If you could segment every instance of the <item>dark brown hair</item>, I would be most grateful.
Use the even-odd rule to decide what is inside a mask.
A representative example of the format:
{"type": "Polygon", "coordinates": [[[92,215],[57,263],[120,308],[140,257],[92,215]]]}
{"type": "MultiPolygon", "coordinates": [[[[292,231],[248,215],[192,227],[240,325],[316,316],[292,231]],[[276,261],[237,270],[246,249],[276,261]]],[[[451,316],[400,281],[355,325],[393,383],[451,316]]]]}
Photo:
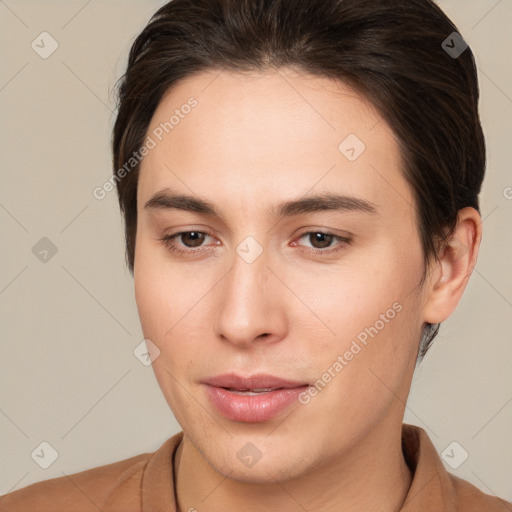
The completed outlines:
{"type": "MultiPolygon", "coordinates": [[[[401,149],[404,176],[412,189],[426,268],[432,257],[437,258],[439,247],[451,235],[456,224],[458,211],[468,205],[479,210],[478,198],[485,170],[485,144],[478,113],[479,93],[475,61],[471,50],[458,35],[456,27],[433,1],[425,0],[172,0],[159,9],[132,44],[126,72],[118,82],[118,112],[113,131],[113,167],[121,211],[124,215],[127,264],[133,276],[137,215],[137,189],[139,164],[121,178],[118,172],[142,145],[151,119],[164,93],[181,79],[205,70],[260,71],[275,67],[287,66],[311,74],[340,80],[352,86],[370,100],[393,130],[401,149]]],[[[427,352],[440,326],[427,324],[419,350],[419,360],[427,352]]]]}

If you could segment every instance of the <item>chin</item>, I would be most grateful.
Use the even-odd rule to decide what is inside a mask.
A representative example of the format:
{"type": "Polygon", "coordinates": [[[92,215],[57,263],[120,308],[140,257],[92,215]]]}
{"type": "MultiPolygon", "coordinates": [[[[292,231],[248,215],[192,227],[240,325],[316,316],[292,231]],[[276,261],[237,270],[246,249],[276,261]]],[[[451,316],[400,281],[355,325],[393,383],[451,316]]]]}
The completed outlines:
{"type": "MultiPolygon", "coordinates": [[[[223,476],[235,481],[256,484],[269,484],[282,483],[302,475],[304,470],[298,467],[296,471],[292,471],[288,466],[284,467],[285,461],[281,463],[277,460],[270,464],[265,464],[260,461],[257,465],[252,468],[239,468],[238,461],[227,464],[213,466],[216,471],[223,476]],[[237,466],[234,470],[233,463],[237,466]]],[[[285,462],[288,464],[289,460],[285,462]]]]}
{"type": "Polygon", "coordinates": [[[311,461],[306,461],[297,451],[282,445],[278,448],[270,445],[263,449],[258,453],[248,439],[239,440],[236,436],[233,443],[225,445],[225,448],[218,451],[206,453],[201,451],[202,456],[215,471],[225,477],[239,482],[263,484],[273,484],[299,477],[309,470],[311,461]],[[253,460],[244,454],[253,452],[253,460]],[[264,455],[271,452],[271,457],[264,455]],[[289,456],[293,454],[293,459],[289,456]]]}

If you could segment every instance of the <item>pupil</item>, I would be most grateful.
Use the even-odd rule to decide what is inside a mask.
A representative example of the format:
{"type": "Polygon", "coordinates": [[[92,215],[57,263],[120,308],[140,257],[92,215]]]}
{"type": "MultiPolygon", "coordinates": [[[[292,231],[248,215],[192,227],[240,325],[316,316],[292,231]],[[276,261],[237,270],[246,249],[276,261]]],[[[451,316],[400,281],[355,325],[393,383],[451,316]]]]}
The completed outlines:
{"type": "Polygon", "coordinates": [[[329,246],[331,241],[332,241],[332,235],[330,235],[322,233],[315,233],[315,241],[318,242],[324,242],[324,246],[323,244],[320,248],[324,248],[329,246]],[[325,244],[325,238],[327,238],[327,244],[325,244]],[[324,238],[324,240],[321,239],[324,238]]]}
{"type": "Polygon", "coordinates": [[[203,240],[202,239],[202,234],[198,232],[190,232],[184,235],[193,239],[192,242],[191,246],[196,247],[196,246],[200,246],[203,240]],[[199,239],[198,239],[194,237],[199,237],[199,239]]]}

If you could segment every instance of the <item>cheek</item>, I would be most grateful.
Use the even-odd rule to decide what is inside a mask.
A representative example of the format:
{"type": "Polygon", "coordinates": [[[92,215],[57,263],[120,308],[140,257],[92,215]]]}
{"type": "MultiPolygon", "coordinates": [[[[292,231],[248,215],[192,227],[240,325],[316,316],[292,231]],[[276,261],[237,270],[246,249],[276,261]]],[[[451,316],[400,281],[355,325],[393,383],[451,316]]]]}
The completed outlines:
{"type": "Polygon", "coordinates": [[[186,311],[183,304],[189,302],[184,295],[184,290],[180,283],[163,274],[162,269],[148,259],[139,259],[134,274],[136,304],[144,337],[156,345],[159,351],[158,357],[153,361],[152,366],[156,379],[169,406],[180,424],[185,424],[187,418],[182,413],[194,405],[191,401],[190,396],[182,391],[182,383],[186,382],[186,376],[191,373],[190,369],[193,365],[197,349],[193,342],[201,339],[198,333],[190,332],[187,328],[187,335],[185,340],[183,334],[183,328],[187,320],[186,311]]]}
{"type": "Polygon", "coordinates": [[[157,242],[149,237],[143,229],[137,236],[135,251],[134,279],[135,299],[143,330],[145,336],[157,340],[163,340],[166,333],[171,334],[172,331],[168,332],[179,319],[179,310],[186,301],[187,287],[181,282],[179,275],[174,276],[171,270],[170,263],[162,259],[162,251],[157,242]]]}
{"type": "MultiPolygon", "coordinates": [[[[337,338],[341,341],[351,339],[375,326],[379,332],[387,332],[390,325],[397,324],[398,317],[404,317],[402,310],[413,301],[415,301],[418,294],[415,288],[420,276],[420,272],[416,265],[404,265],[399,263],[396,258],[387,258],[382,257],[364,261],[346,268],[341,268],[329,274],[317,275],[298,284],[296,288],[301,289],[301,295],[312,311],[317,312],[329,329],[331,341],[337,338]]],[[[364,341],[365,334],[359,337],[364,341]]]]}
{"type": "Polygon", "coordinates": [[[163,366],[173,372],[183,372],[193,359],[205,337],[205,321],[198,320],[197,315],[200,310],[198,301],[206,292],[201,284],[192,283],[191,276],[179,266],[172,267],[170,261],[162,261],[159,250],[148,248],[143,257],[137,259],[145,251],[142,243],[136,250],[136,260],[134,275],[135,298],[144,337],[149,339],[160,349],[160,356],[153,366],[158,378],[163,366]]]}
{"type": "Polygon", "coordinates": [[[415,357],[418,333],[415,327],[416,316],[413,305],[399,301],[389,302],[384,299],[382,308],[362,301],[360,311],[352,307],[356,316],[352,318],[349,312],[341,314],[338,322],[339,336],[334,343],[324,343],[323,355],[319,358],[320,351],[316,352],[318,380],[315,385],[319,389],[318,398],[312,398],[312,421],[329,410],[329,426],[345,425],[344,429],[338,434],[342,437],[348,434],[356,436],[362,426],[374,424],[379,421],[393,403],[398,406],[407,401],[407,377],[415,357]]]}
{"type": "Polygon", "coordinates": [[[139,267],[140,271],[135,278],[135,298],[142,328],[145,337],[150,339],[159,347],[162,352],[168,351],[172,340],[180,326],[180,318],[186,315],[184,304],[188,303],[182,288],[171,284],[169,280],[164,278],[158,271],[150,268],[145,273],[143,268],[139,267]]]}
{"type": "Polygon", "coordinates": [[[310,355],[317,363],[317,372],[326,372],[337,361],[335,375],[344,375],[338,381],[355,383],[346,387],[342,384],[339,391],[358,389],[363,392],[361,383],[376,391],[386,392],[385,386],[379,382],[379,377],[393,389],[397,387],[417,348],[421,326],[419,311],[421,304],[421,295],[417,286],[421,277],[422,261],[419,247],[405,258],[390,245],[366,260],[325,278],[326,289],[311,305],[311,310],[316,311],[330,330],[323,329],[323,337],[319,334],[310,355]],[[371,375],[371,369],[377,375],[371,375]],[[340,367],[339,355],[342,359],[340,367]]]}

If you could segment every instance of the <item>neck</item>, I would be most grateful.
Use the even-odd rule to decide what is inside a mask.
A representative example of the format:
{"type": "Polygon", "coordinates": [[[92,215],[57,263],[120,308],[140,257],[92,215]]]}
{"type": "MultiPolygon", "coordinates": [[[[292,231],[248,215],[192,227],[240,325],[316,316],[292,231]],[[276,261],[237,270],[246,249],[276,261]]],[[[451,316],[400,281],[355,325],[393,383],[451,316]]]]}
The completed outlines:
{"type": "Polygon", "coordinates": [[[375,510],[386,512],[400,512],[412,480],[412,475],[404,459],[401,446],[401,423],[388,421],[379,424],[342,456],[321,463],[312,471],[295,479],[279,482],[262,484],[237,481],[224,476],[215,471],[195,448],[185,435],[176,453],[175,468],[178,512],[198,511],[203,512],[218,512],[237,509],[249,512],[264,510],[314,510],[318,512],[341,510],[356,512],[375,510]]]}

